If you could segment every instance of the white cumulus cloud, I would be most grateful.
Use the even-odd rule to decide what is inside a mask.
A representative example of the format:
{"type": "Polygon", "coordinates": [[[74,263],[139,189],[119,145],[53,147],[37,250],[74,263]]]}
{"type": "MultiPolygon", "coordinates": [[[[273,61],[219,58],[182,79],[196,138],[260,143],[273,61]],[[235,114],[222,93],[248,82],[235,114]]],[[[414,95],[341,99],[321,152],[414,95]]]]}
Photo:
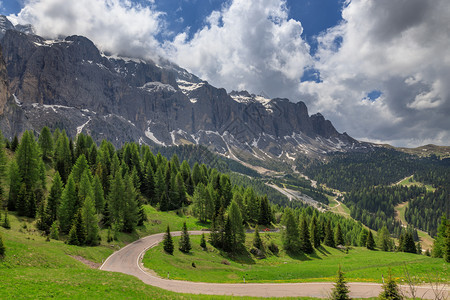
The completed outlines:
{"type": "Polygon", "coordinates": [[[152,58],[157,57],[160,47],[156,37],[162,30],[164,24],[161,13],[152,8],[152,0],[146,5],[137,4],[127,0],[78,0],[74,1],[60,0],[29,0],[17,16],[10,16],[16,23],[27,24],[33,24],[38,34],[50,38],[71,35],[83,35],[94,41],[101,49],[123,55],[152,58]]]}
{"type": "Polygon", "coordinates": [[[303,29],[300,22],[289,18],[285,1],[275,0],[233,0],[220,10],[211,12],[206,21],[206,25],[195,33],[192,39],[188,39],[187,32],[179,34],[173,40],[165,43],[166,53],[172,60],[215,85],[229,89],[244,89],[257,93],[264,91],[273,97],[290,95],[288,89],[294,89],[303,73],[304,67],[313,63],[309,54],[309,46],[301,37],[303,29]]]}
{"type": "Polygon", "coordinates": [[[450,32],[450,4],[445,0],[428,1],[416,0],[355,0],[347,2],[342,12],[343,22],[318,37],[319,46],[315,66],[320,72],[323,82],[318,83],[312,82],[299,84],[299,91],[308,101],[313,110],[320,110],[331,119],[338,129],[345,130],[357,138],[392,141],[396,145],[416,146],[431,141],[440,144],[450,144],[450,89],[447,83],[450,76],[450,32]],[[374,102],[366,101],[368,93],[375,90],[383,95],[374,102]]]}

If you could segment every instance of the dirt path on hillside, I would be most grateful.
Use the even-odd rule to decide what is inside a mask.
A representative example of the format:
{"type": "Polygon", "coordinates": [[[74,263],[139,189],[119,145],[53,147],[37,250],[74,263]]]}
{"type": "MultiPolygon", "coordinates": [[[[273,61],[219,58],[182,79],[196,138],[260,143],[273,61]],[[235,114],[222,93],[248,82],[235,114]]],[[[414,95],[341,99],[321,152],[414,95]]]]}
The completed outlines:
{"type": "MultiPolygon", "coordinates": [[[[185,281],[164,279],[157,276],[154,273],[145,271],[142,265],[142,259],[145,252],[150,248],[155,246],[163,240],[164,233],[161,233],[148,236],[132,243],[112,254],[104,263],[100,268],[101,270],[125,273],[137,277],[145,283],[154,286],[179,293],[214,295],[246,296],[265,297],[310,297],[327,298],[333,286],[333,282],[299,283],[257,283],[237,284],[193,282],[185,281]]],[[[381,285],[374,283],[349,283],[351,297],[360,298],[377,297],[381,290],[381,285]]],[[[427,299],[433,299],[433,294],[430,286],[420,286],[417,291],[417,296],[427,299]]],[[[190,235],[199,235],[205,232],[201,231],[190,231],[190,235]]],[[[172,232],[172,236],[178,236],[181,232],[172,232]]],[[[400,288],[407,293],[407,287],[403,286],[400,288]]],[[[448,288],[446,292],[448,297],[448,288]]]]}
{"type": "MultiPolygon", "coordinates": [[[[423,251],[427,249],[431,250],[432,248],[433,242],[433,238],[428,235],[429,234],[419,229],[417,229],[420,241],[421,242],[423,251]]],[[[410,203],[407,201],[402,203],[401,203],[394,207],[395,213],[395,219],[401,222],[403,227],[407,228],[408,224],[406,220],[405,221],[404,215],[402,216],[400,215],[400,211],[404,209],[410,203]]]]}

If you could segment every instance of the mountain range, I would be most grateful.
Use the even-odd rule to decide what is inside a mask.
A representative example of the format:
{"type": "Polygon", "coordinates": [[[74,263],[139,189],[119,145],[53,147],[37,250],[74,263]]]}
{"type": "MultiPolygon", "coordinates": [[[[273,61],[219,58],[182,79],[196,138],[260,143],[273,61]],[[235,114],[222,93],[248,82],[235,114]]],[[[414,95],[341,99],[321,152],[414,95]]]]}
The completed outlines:
{"type": "Polygon", "coordinates": [[[236,160],[264,161],[270,158],[292,163],[299,154],[315,158],[331,152],[364,151],[373,148],[372,144],[357,141],[345,133],[339,133],[330,122],[319,113],[310,116],[304,102],[278,98],[270,99],[262,95],[255,95],[245,91],[228,91],[213,86],[182,68],[164,59],[154,61],[123,57],[102,52],[87,38],[74,35],[55,40],[49,40],[34,34],[32,26],[15,26],[4,16],[0,16],[0,43],[2,50],[2,58],[0,64],[0,130],[9,138],[28,129],[38,132],[46,125],[51,129],[65,129],[69,136],[74,137],[81,132],[90,134],[97,142],[107,138],[118,146],[130,141],[159,146],[194,144],[205,145],[212,151],[236,160]]]}

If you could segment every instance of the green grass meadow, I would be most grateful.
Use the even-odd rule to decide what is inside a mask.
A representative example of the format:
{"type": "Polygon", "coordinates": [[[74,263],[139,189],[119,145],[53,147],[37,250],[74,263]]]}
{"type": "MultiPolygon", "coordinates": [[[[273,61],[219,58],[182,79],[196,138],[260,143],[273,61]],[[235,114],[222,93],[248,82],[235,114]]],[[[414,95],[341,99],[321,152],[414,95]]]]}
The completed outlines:
{"type": "MultiPolygon", "coordinates": [[[[448,266],[443,260],[416,254],[373,251],[358,247],[351,249],[347,254],[343,251],[324,246],[311,255],[290,255],[282,251],[277,255],[269,255],[264,259],[258,259],[249,253],[244,254],[234,257],[229,257],[226,253],[222,253],[208,244],[208,251],[203,251],[199,245],[200,241],[200,236],[190,236],[193,249],[188,255],[178,251],[178,237],[174,237],[175,249],[174,255],[169,255],[164,252],[161,244],[147,252],[144,257],[144,266],[155,271],[162,277],[166,277],[168,272],[171,279],[185,280],[203,282],[219,282],[236,283],[243,282],[243,277],[248,282],[308,282],[333,281],[340,264],[348,281],[369,282],[382,282],[382,275],[386,277],[390,267],[394,278],[401,282],[404,277],[404,267],[406,263],[408,271],[421,281],[426,281],[429,275],[441,274],[442,280],[450,281],[448,266]]],[[[275,241],[281,250],[280,233],[270,233],[270,239],[265,234],[261,234],[266,245],[271,240],[275,241]]],[[[251,234],[247,236],[247,245],[249,248],[253,238],[251,234]]]]}

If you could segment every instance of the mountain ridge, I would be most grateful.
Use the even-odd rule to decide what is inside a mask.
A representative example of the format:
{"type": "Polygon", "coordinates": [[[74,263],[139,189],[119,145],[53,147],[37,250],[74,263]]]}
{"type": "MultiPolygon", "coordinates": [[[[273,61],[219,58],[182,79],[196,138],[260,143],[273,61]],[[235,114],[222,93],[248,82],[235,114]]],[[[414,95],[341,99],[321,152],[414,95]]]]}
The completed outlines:
{"type": "MultiPolygon", "coordinates": [[[[319,113],[310,116],[304,102],[292,102],[287,99],[275,98],[271,99],[244,91],[227,93],[225,89],[214,86],[170,62],[163,60],[157,63],[140,59],[124,58],[103,53],[87,38],[80,36],[70,36],[60,40],[48,40],[30,33],[32,26],[23,26],[27,31],[4,26],[0,43],[2,47],[7,71],[10,92],[19,110],[23,111],[31,127],[38,131],[44,126],[65,129],[71,137],[83,131],[90,134],[98,141],[106,137],[119,145],[129,141],[165,146],[188,144],[199,144],[207,146],[211,150],[232,159],[237,159],[236,154],[243,152],[258,160],[275,159],[292,162],[298,154],[317,157],[336,151],[368,151],[374,145],[357,141],[344,133],[339,133],[330,122],[319,113]]],[[[7,130],[6,135],[13,133],[7,130]]]]}

